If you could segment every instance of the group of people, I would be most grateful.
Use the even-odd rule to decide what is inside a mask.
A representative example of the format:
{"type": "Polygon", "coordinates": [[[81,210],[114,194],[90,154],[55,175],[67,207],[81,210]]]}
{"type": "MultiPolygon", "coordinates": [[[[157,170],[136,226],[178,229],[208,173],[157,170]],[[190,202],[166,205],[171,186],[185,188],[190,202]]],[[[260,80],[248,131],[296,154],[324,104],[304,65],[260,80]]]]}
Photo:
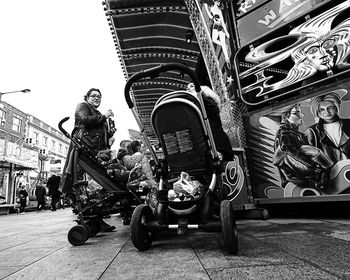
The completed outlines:
{"type": "Polygon", "coordinates": [[[61,177],[61,176],[54,174],[50,176],[46,184],[46,188],[44,185],[40,184],[37,185],[35,191],[35,195],[37,199],[38,204],[37,205],[37,210],[40,211],[44,209],[45,211],[46,198],[48,195],[51,199],[50,207],[51,205],[51,211],[56,211],[57,209],[57,205],[60,204],[60,207],[64,208],[64,201],[62,204],[61,199],[61,194],[62,194],[59,189],[59,185],[61,177]]]}
{"type": "Polygon", "coordinates": [[[336,163],[342,160],[350,159],[350,119],[342,119],[339,117],[341,101],[339,95],[335,92],[328,93],[311,99],[310,106],[311,113],[314,117],[318,118],[318,122],[306,129],[304,133],[300,132],[299,128],[303,123],[303,115],[299,104],[294,105],[286,110],[282,115],[281,125],[276,135],[275,142],[275,148],[273,164],[280,168],[282,180],[286,182],[290,182],[303,187],[314,187],[322,190],[328,183],[331,169],[336,163]]]}
{"type": "MultiPolygon", "coordinates": [[[[91,88],[84,97],[84,102],[78,103],[75,113],[75,122],[71,137],[80,141],[86,145],[92,151],[101,156],[101,151],[110,151],[114,140],[113,136],[117,129],[108,126],[108,120],[115,115],[111,109],[107,110],[103,115],[97,108],[100,106],[102,97],[100,89],[91,88]]],[[[112,172],[119,170],[116,176],[120,175],[122,180],[127,180],[130,185],[147,187],[153,189],[157,187],[150,164],[147,158],[141,151],[141,142],[125,140],[120,143],[120,148],[117,154],[116,158],[108,158],[108,165],[105,167],[111,167],[112,172]]],[[[233,155],[229,139],[223,130],[219,112],[220,99],[214,92],[207,87],[203,87],[205,104],[208,109],[208,117],[213,130],[213,133],[218,151],[222,154],[225,159],[229,160],[233,155]]],[[[59,189],[64,193],[72,192],[73,184],[73,170],[76,168],[74,158],[74,144],[71,142],[68,152],[59,189]]],[[[102,219],[102,230],[109,231],[115,228],[106,224],[102,219]]]]}
{"type": "MultiPolygon", "coordinates": [[[[36,210],[40,211],[46,209],[46,199],[48,195],[51,199],[50,207],[51,205],[51,211],[56,211],[58,203],[63,209],[65,204],[61,202],[61,193],[59,189],[59,185],[61,176],[54,174],[47,180],[46,187],[41,183],[37,184],[34,192],[37,202],[36,210]]],[[[24,184],[20,183],[19,186],[18,197],[19,201],[19,213],[24,214],[26,209],[29,196],[28,192],[24,184]]]]}
{"type": "Polygon", "coordinates": [[[156,188],[156,183],[154,179],[154,175],[149,161],[147,157],[143,154],[142,149],[142,145],[140,141],[136,140],[133,141],[123,140],[120,144],[116,159],[117,159],[120,165],[124,167],[128,174],[128,185],[137,187],[140,186],[149,188],[151,190],[156,188]]]}

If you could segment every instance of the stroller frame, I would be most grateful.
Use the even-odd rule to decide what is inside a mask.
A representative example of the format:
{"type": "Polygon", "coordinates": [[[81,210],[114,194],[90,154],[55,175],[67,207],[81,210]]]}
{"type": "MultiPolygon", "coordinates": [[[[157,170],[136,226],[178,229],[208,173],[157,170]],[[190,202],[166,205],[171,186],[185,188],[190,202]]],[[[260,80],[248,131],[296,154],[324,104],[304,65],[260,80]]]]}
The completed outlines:
{"type": "MultiPolygon", "coordinates": [[[[212,208],[213,193],[217,187],[218,178],[221,176],[221,161],[218,153],[216,149],[201,93],[201,88],[195,73],[190,69],[182,64],[174,63],[161,65],[135,74],[129,79],[125,87],[125,98],[139,126],[147,145],[158,168],[159,182],[159,190],[157,194],[158,205],[143,204],[136,207],[132,215],[130,227],[131,231],[131,239],[134,246],[141,251],[146,250],[151,246],[153,236],[155,233],[167,230],[176,230],[178,235],[182,235],[188,230],[193,229],[211,232],[222,232],[226,250],[231,254],[236,254],[238,251],[238,236],[234,211],[231,202],[228,200],[221,201],[220,208],[220,219],[215,219],[211,212],[212,208]],[[199,175],[204,166],[208,166],[207,159],[211,158],[210,165],[211,179],[207,181],[207,186],[199,198],[188,201],[177,202],[168,200],[167,191],[167,186],[179,178],[169,178],[169,175],[179,176],[181,166],[172,165],[169,153],[164,142],[164,138],[158,130],[156,116],[161,109],[171,103],[187,106],[196,112],[198,116],[203,134],[203,144],[210,153],[210,156],[206,157],[199,169],[191,170],[190,175],[199,175]],[[182,74],[187,74],[192,80],[195,86],[198,99],[184,91],[177,91],[166,94],[159,98],[154,107],[151,116],[152,126],[163,149],[164,155],[167,162],[166,167],[160,165],[159,161],[144,129],[130,96],[130,89],[133,83],[144,78],[156,78],[160,73],[176,69],[182,74]],[[167,169],[169,163],[171,172],[169,173],[167,169]],[[194,100],[198,103],[194,105],[194,100]]],[[[183,162],[185,166],[187,162],[183,162]]]]}
{"type": "Polygon", "coordinates": [[[72,176],[75,205],[73,212],[77,214],[76,225],[71,228],[68,233],[68,240],[72,245],[77,246],[83,245],[89,238],[95,236],[101,229],[101,218],[106,215],[120,213],[122,217],[124,225],[129,225],[133,209],[138,205],[143,203],[141,197],[144,191],[135,191],[126,184],[119,184],[108,175],[105,167],[99,163],[93,153],[82,141],[71,136],[63,127],[63,123],[67,121],[70,117],[66,117],[60,121],[58,126],[60,130],[66,137],[70,139],[73,146],[72,154],[74,153],[72,168],[73,169],[72,176]],[[86,192],[88,202],[91,202],[87,191],[88,181],[78,179],[78,165],[86,173],[96,181],[106,192],[104,197],[84,207],[82,199],[82,193],[86,192]],[[109,205],[109,210],[103,208],[109,205]]]}

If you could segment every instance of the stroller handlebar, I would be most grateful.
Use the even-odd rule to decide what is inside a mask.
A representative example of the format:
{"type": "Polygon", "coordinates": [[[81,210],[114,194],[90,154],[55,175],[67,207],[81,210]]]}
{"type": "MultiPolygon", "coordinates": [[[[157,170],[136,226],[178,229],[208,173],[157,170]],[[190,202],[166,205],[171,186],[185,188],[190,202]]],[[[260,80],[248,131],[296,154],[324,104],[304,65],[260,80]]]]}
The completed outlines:
{"type": "Polygon", "coordinates": [[[201,88],[197,77],[194,71],[189,68],[189,67],[179,63],[170,63],[166,64],[161,64],[158,66],[148,69],[144,70],[133,75],[130,78],[127,82],[125,86],[124,93],[126,101],[131,110],[134,106],[130,96],[130,89],[133,83],[140,79],[150,77],[148,78],[152,79],[156,77],[161,73],[166,72],[172,70],[179,70],[179,72],[187,74],[192,80],[195,86],[196,92],[200,92],[201,88]]]}
{"type": "Polygon", "coordinates": [[[62,119],[58,124],[59,130],[68,138],[70,138],[70,134],[64,129],[62,125],[64,124],[62,123],[64,123],[70,119],[70,117],[66,117],[62,119]]]}

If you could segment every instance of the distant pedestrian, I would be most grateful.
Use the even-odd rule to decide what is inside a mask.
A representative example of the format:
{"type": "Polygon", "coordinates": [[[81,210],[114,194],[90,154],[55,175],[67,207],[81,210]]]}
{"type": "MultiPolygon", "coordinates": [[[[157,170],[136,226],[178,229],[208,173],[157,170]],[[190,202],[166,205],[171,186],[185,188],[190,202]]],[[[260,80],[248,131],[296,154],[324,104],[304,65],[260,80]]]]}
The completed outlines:
{"type": "Polygon", "coordinates": [[[24,185],[21,185],[21,188],[19,192],[20,208],[20,209],[19,213],[21,214],[25,214],[25,210],[27,203],[28,192],[26,190],[24,185]]]}
{"type": "Polygon", "coordinates": [[[48,179],[47,183],[47,187],[49,191],[49,195],[51,198],[51,211],[55,211],[57,210],[56,205],[59,201],[60,199],[61,193],[59,189],[59,185],[60,183],[61,177],[55,174],[54,174],[48,179]]]}
{"type": "Polygon", "coordinates": [[[35,195],[37,199],[37,210],[42,211],[40,210],[45,209],[45,203],[46,193],[46,189],[43,185],[39,184],[36,187],[35,191],[35,195]]]}

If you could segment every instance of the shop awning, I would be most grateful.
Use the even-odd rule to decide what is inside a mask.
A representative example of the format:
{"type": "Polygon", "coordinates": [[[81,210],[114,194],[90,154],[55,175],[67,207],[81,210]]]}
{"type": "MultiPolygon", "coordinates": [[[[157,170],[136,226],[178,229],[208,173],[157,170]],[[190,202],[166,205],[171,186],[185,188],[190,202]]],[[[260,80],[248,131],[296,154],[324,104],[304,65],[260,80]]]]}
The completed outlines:
{"type": "Polygon", "coordinates": [[[19,160],[17,160],[13,158],[5,156],[0,156],[0,162],[6,162],[11,163],[17,165],[16,168],[17,169],[37,169],[38,167],[38,163],[32,162],[27,162],[19,160]]]}

